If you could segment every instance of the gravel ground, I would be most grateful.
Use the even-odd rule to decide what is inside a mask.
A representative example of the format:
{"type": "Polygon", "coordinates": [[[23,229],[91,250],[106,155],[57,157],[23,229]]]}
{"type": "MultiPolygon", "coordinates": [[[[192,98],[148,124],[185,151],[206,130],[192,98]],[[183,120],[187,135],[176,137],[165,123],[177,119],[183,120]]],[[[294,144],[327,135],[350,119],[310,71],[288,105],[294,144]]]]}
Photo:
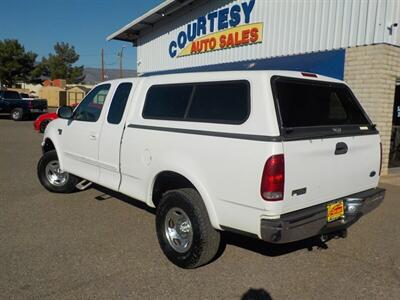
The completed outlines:
{"type": "Polygon", "coordinates": [[[232,234],[223,234],[227,245],[220,257],[210,265],[194,270],[182,270],[169,263],[160,250],[156,237],[153,211],[133,199],[116,194],[106,195],[103,189],[95,187],[83,192],[68,195],[52,194],[41,188],[36,176],[36,164],[41,154],[40,145],[42,136],[34,132],[31,121],[14,122],[0,115],[0,299],[85,299],[89,298],[104,299],[124,298],[133,299],[312,299],[330,298],[353,299],[398,299],[400,294],[400,179],[393,178],[381,186],[387,189],[386,199],[378,209],[362,219],[351,228],[346,239],[331,240],[325,245],[319,245],[313,240],[281,246],[275,246],[259,241],[232,234]]]}

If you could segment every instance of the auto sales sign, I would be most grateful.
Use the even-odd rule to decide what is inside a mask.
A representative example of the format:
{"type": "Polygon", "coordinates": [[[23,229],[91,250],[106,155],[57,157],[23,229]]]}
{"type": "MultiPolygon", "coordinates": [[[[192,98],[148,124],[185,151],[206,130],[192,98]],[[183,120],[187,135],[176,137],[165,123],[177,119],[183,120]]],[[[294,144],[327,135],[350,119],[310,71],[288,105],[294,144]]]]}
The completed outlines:
{"type": "Polygon", "coordinates": [[[238,47],[251,45],[261,43],[263,39],[263,23],[251,23],[251,19],[256,0],[250,0],[241,2],[230,7],[211,12],[206,15],[198,17],[196,20],[187,25],[186,30],[180,31],[176,38],[169,43],[169,54],[171,58],[178,57],[182,57],[238,47]]]}

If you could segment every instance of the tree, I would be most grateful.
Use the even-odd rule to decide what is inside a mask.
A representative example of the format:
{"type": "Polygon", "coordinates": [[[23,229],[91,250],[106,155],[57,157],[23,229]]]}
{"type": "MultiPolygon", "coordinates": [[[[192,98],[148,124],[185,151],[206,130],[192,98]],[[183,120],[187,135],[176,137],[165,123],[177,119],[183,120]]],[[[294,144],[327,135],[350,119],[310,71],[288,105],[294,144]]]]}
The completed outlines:
{"type": "Polygon", "coordinates": [[[0,79],[1,85],[7,86],[9,87],[18,82],[29,82],[34,79],[35,75],[32,74],[32,71],[36,68],[35,63],[37,54],[30,52],[26,52],[24,46],[19,43],[18,40],[12,39],[5,39],[4,41],[0,41],[0,79]]]}
{"type": "Polygon", "coordinates": [[[49,77],[53,80],[54,79],[66,79],[68,83],[79,83],[83,81],[85,77],[83,73],[84,68],[82,64],[82,66],[72,66],[79,60],[79,56],[76,52],[74,46],[71,46],[67,43],[62,42],[54,44],[54,54],[49,54],[48,58],[43,58],[37,72],[49,77]]]}

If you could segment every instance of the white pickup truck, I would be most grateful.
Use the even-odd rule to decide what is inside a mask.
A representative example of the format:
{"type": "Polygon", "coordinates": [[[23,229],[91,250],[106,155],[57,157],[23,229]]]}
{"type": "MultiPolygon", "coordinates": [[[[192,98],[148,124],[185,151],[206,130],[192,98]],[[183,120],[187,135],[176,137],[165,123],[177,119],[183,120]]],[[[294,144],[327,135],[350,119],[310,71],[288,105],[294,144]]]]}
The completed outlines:
{"type": "Polygon", "coordinates": [[[378,206],[383,200],[385,191],[377,187],[380,175],[381,151],[379,134],[345,82],[314,74],[288,71],[242,71],[181,74],[115,80],[98,84],[74,110],[70,107],[62,107],[57,111],[60,118],[50,123],[46,130],[42,144],[43,155],[38,164],[38,176],[43,186],[51,192],[67,193],[87,187],[92,182],[132,197],[156,208],[156,231],[161,248],[170,261],[183,268],[194,268],[213,260],[219,248],[221,231],[233,231],[253,236],[271,243],[285,243],[316,236],[326,237],[344,233],[347,227],[378,206]]]}

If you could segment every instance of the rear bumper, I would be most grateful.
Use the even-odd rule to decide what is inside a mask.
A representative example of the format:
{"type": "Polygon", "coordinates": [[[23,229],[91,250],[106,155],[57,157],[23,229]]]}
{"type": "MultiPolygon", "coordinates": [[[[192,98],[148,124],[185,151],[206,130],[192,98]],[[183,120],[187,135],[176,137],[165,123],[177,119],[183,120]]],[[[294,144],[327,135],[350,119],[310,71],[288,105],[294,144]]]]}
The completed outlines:
{"type": "Polygon", "coordinates": [[[286,243],[300,240],[314,236],[342,230],[347,228],[358,220],[362,216],[370,212],[380,205],[384,198],[385,190],[380,188],[374,188],[339,199],[297,211],[282,215],[280,219],[269,220],[265,219],[261,220],[261,236],[263,240],[273,243],[286,243]],[[328,223],[327,220],[327,204],[334,202],[340,200],[344,200],[345,208],[345,214],[341,219],[328,223]]]}

